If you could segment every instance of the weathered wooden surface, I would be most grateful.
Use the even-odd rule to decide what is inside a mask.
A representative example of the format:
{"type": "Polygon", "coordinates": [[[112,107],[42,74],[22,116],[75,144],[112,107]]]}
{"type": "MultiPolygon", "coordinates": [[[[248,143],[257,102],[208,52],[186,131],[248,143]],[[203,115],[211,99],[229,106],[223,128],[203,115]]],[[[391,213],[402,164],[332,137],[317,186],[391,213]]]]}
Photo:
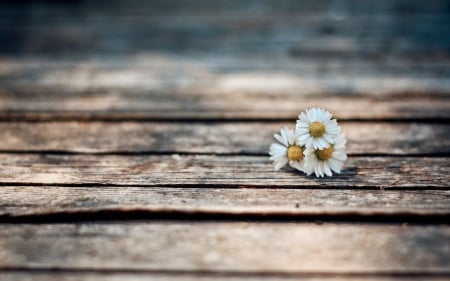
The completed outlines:
{"type": "Polygon", "coordinates": [[[0,181],[2,185],[19,184],[88,185],[110,185],[171,186],[175,185],[186,186],[218,185],[236,187],[240,186],[261,187],[287,187],[358,188],[449,188],[449,169],[450,162],[447,157],[427,157],[423,158],[411,157],[353,157],[349,158],[344,169],[341,174],[333,177],[319,179],[296,172],[292,170],[287,172],[274,172],[270,160],[265,156],[186,155],[141,155],[137,156],[119,155],[105,155],[101,156],[85,155],[29,154],[0,154],[0,181]]]}
{"type": "Polygon", "coordinates": [[[270,94],[260,93],[251,94],[234,90],[227,93],[207,93],[183,92],[180,96],[173,91],[160,94],[149,94],[145,92],[137,96],[132,93],[117,91],[99,91],[75,94],[48,91],[34,93],[31,89],[32,93],[24,95],[0,91],[0,119],[7,120],[72,120],[116,120],[179,119],[257,119],[295,119],[300,111],[313,107],[325,107],[340,119],[366,119],[375,120],[398,119],[416,119],[446,120],[450,119],[450,99],[446,97],[429,97],[425,95],[417,95],[402,97],[381,97],[377,99],[366,97],[356,97],[352,94],[348,95],[326,95],[322,97],[318,96],[313,93],[309,96],[305,96],[298,93],[284,94],[279,92],[270,94]]]}
{"type": "MultiPolygon", "coordinates": [[[[278,122],[270,123],[256,122],[252,123],[234,122],[229,123],[225,122],[206,123],[202,122],[191,123],[155,122],[46,122],[42,123],[14,122],[2,122],[0,126],[0,151],[7,152],[58,152],[81,153],[201,153],[224,154],[267,154],[270,143],[274,142],[273,135],[285,126],[293,127],[293,122],[278,122]]],[[[347,153],[352,154],[431,155],[442,156],[450,152],[450,125],[437,123],[431,124],[417,123],[341,122],[342,130],[346,135],[348,142],[347,153]]]]}
{"type": "Polygon", "coordinates": [[[108,6],[82,3],[54,8],[32,2],[25,9],[19,5],[5,4],[2,20],[4,24],[0,37],[10,44],[0,45],[0,63],[0,118],[5,120],[16,119],[86,120],[97,119],[117,120],[126,119],[294,119],[302,109],[314,106],[325,106],[341,119],[431,119],[448,120],[450,116],[449,43],[447,39],[449,21],[446,1],[419,2],[385,1],[369,4],[346,2],[313,1],[301,4],[291,1],[275,4],[265,0],[243,5],[240,0],[209,4],[202,8],[197,1],[165,4],[157,3],[124,4],[119,2],[108,6]]]}
{"type": "Polygon", "coordinates": [[[106,56],[154,51],[165,53],[174,52],[186,55],[191,53],[218,56],[225,55],[232,56],[270,53],[279,55],[291,52],[296,55],[323,56],[356,54],[362,56],[380,58],[388,56],[411,58],[414,54],[419,58],[425,54],[437,56],[446,54],[450,42],[439,36],[448,33],[448,6],[446,1],[384,1],[369,3],[354,1],[337,2],[331,1],[280,1],[276,3],[269,1],[258,1],[247,3],[239,1],[216,1],[206,4],[201,1],[181,1],[128,3],[117,1],[108,4],[100,3],[73,2],[68,5],[45,5],[39,2],[22,5],[13,2],[2,5],[2,19],[5,24],[2,33],[2,39],[10,39],[9,44],[4,44],[0,50],[10,54],[61,55],[67,57],[93,55],[106,56]]]}
{"type": "Polygon", "coordinates": [[[186,0],[156,1],[4,1],[0,3],[0,185],[0,280],[299,280],[447,280],[450,275],[449,181],[450,129],[450,22],[448,1],[433,0],[329,1],[325,0],[293,1],[186,0]],[[299,112],[313,106],[325,107],[338,118],[347,137],[350,157],[341,176],[316,180],[289,169],[275,173],[266,154],[274,133],[286,124],[292,126],[299,112]]]}
{"type": "Polygon", "coordinates": [[[450,229],[446,226],[421,226],[325,224],[247,223],[243,222],[231,223],[156,223],[68,224],[18,225],[4,225],[0,230],[0,267],[60,268],[89,269],[194,270],[248,272],[355,272],[366,273],[370,272],[421,273],[431,272],[448,274],[450,265],[450,229]]]}
{"type": "Polygon", "coordinates": [[[450,191],[445,190],[384,190],[364,190],[330,189],[319,190],[315,189],[284,189],[280,188],[272,189],[263,188],[253,189],[245,188],[235,189],[211,188],[131,187],[113,187],[103,186],[99,187],[17,186],[2,186],[0,190],[2,194],[0,198],[0,217],[14,217],[28,215],[74,214],[85,211],[94,212],[107,210],[129,212],[138,211],[156,215],[160,212],[175,212],[199,214],[213,214],[232,215],[280,215],[294,218],[305,216],[324,215],[328,216],[337,215],[356,216],[397,215],[427,216],[440,215],[450,215],[450,191]]]}
{"type": "Polygon", "coordinates": [[[158,272],[154,273],[150,272],[130,272],[126,273],[108,272],[85,272],[69,271],[61,272],[49,271],[45,272],[35,271],[30,272],[16,271],[2,273],[2,280],[7,281],[77,281],[102,281],[106,280],[117,281],[138,281],[145,280],[168,281],[176,280],[185,281],[241,281],[245,280],[256,281],[262,280],[267,281],[289,281],[293,280],[312,281],[320,281],[324,280],[329,281],[399,281],[422,280],[447,281],[446,277],[437,275],[417,274],[408,275],[388,274],[383,275],[371,274],[296,274],[261,274],[223,273],[196,273],[184,272],[176,273],[164,272],[162,273],[158,272]]]}

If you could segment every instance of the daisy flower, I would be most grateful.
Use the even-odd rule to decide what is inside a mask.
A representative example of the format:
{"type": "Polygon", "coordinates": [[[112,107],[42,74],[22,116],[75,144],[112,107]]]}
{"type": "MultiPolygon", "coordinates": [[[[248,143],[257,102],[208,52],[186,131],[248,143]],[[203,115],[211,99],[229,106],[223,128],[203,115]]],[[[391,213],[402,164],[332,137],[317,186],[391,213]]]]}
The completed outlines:
{"type": "Polygon", "coordinates": [[[313,173],[318,177],[325,177],[323,175],[332,176],[332,171],[339,174],[342,169],[343,164],[347,157],[345,149],[346,141],[344,134],[339,134],[334,143],[327,148],[319,149],[315,149],[311,147],[305,150],[305,171],[309,176],[313,173]]]}
{"type": "Polygon", "coordinates": [[[296,132],[298,135],[298,142],[304,145],[308,148],[323,149],[334,143],[336,138],[340,131],[339,127],[337,123],[336,119],[331,119],[332,117],[331,113],[323,109],[317,108],[313,108],[305,111],[306,113],[302,112],[299,116],[299,120],[297,120],[296,127],[296,132]]]}
{"type": "Polygon", "coordinates": [[[270,146],[270,150],[269,154],[271,155],[270,159],[273,160],[274,170],[277,171],[288,163],[292,167],[300,171],[303,171],[304,165],[304,153],[304,148],[297,143],[298,136],[294,132],[294,131],[286,127],[285,127],[280,130],[280,134],[274,134],[274,138],[280,143],[274,143],[270,146]]]}

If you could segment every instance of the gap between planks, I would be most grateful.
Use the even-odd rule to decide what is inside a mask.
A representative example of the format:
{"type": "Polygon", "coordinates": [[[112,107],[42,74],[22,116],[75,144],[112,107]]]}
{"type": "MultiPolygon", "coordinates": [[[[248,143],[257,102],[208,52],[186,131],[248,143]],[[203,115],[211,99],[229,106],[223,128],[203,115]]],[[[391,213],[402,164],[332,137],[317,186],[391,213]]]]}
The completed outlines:
{"type": "Polygon", "coordinates": [[[264,280],[268,281],[285,280],[287,281],[292,280],[315,281],[325,280],[330,281],[389,281],[393,280],[397,281],[424,280],[445,281],[449,279],[449,274],[429,273],[414,273],[410,274],[406,273],[401,274],[395,273],[317,273],[313,272],[307,273],[293,273],[275,272],[253,273],[225,271],[194,271],[132,270],[127,269],[121,270],[86,270],[67,268],[32,268],[7,268],[5,269],[0,269],[0,273],[4,281],[24,281],[28,280],[37,281],[67,281],[102,281],[107,280],[112,281],[135,280],[178,281],[200,281],[205,280],[222,281],[264,280]]]}

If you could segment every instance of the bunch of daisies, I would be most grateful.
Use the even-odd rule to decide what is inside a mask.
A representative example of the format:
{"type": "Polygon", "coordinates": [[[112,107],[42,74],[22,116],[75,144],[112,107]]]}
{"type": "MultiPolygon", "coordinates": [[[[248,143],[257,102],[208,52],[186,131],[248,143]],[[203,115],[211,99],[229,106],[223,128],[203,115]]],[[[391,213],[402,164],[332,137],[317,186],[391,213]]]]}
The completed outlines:
{"type": "Polygon", "coordinates": [[[285,127],[280,130],[280,134],[274,134],[274,138],[280,143],[273,143],[270,147],[270,158],[273,162],[275,171],[277,171],[287,164],[296,169],[310,175],[314,173],[316,177],[332,176],[333,172],[339,174],[347,157],[345,149],[346,142],[345,135],[340,132],[340,127],[337,123],[336,119],[332,119],[331,113],[321,108],[313,108],[301,113],[296,123],[296,127],[295,131],[285,127]]]}

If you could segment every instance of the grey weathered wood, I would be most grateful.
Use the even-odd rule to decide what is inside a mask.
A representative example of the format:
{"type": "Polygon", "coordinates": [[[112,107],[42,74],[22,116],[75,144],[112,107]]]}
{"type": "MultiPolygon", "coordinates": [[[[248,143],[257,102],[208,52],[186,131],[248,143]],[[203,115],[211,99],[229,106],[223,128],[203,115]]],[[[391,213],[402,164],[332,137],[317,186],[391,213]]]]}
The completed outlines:
{"type": "Polygon", "coordinates": [[[50,271],[46,272],[40,272],[12,271],[4,272],[0,271],[1,276],[3,281],[108,281],[140,281],[145,280],[168,281],[206,281],[210,280],[215,281],[245,281],[243,280],[257,281],[261,280],[268,281],[289,281],[293,280],[312,281],[323,281],[321,280],[331,281],[410,281],[411,279],[441,281],[445,281],[449,280],[445,276],[441,276],[422,274],[406,276],[390,275],[386,276],[373,274],[340,275],[322,274],[257,274],[251,274],[211,273],[204,273],[188,272],[174,273],[166,272],[162,273],[142,272],[135,273],[131,272],[78,272],[70,271],[54,272],[50,271]]]}
{"type": "MultiPolygon", "coordinates": [[[[151,212],[170,211],[236,214],[355,215],[362,221],[373,215],[415,215],[427,218],[449,216],[449,125],[435,123],[450,120],[450,63],[448,33],[448,3],[444,1],[288,1],[256,1],[222,0],[212,0],[128,2],[70,1],[66,4],[37,1],[0,2],[0,120],[53,120],[57,123],[0,123],[0,173],[0,216],[59,214],[63,221],[73,215],[114,209],[126,220],[127,211],[140,210],[151,212]],[[266,153],[273,134],[283,123],[266,124],[261,119],[294,120],[299,112],[311,106],[325,107],[341,119],[437,121],[432,124],[388,123],[343,123],[349,139],[349,153],[366,157],[351,157],[342,175],[319,180],[291,171],[273,172],[268,157],[244,155],[266,153]],[[64,120],[185,119],[252,119],[261,123],[134,123],[60,122],[64,120]],[[67,153],[146,154],[150,155],[71,155],[67,153]],[[369,190],[379,187],[421,189],[417,190],[369,190]],[[376,154],[396,154],[407,157],[371,157],[376,154]],[[242,185],[262,189],[237,189],[242,185]],[[199,156],[174,154],[217,154],[199,156]]],[[[372,280],[445,278],[450,276],[450,228],[446,225],[423,226],[362,224],[237,223],[173,222],[132,223],[125,221],[109,224],[3,224],[0,228],[0,280],[86,280],[125,279],[240,280],[244,275],[256,280],[295,279],[372,280]]]]}
{"type": "MultiPolygon", "coordinates": [[[[24,122],[0,123],[0,151],[43,151],[55,151],[89,153],[139,152],[154,153],[168,152],[177,153],[209,153],[224,154],[228,153],[259,154],[267,154],[270,143],[274,142],[272,135],[285,125],[294,129],[295,119],[291,122],[269,123],[258,122],[254,123],[200,123],[130,122],[58,122],[30,123],[24,122]]],[[[400,155],[423,154],[447,154],[450,150],[450,125],[444,124],[396,123],[365,123],[341,122],[342,130],[346,135],[348,140],[348,154],[396,154],[400,155]]]]}
{"type": "Polygon", "coordinates": [[[409,187],[432,188],[449,188],[449,164],[448,157],[428,158],[406,157],[352,157],[347,161],[346,166],[341,174],[332,178],[316,179],[295,171],[284,171],[274,172],[269,157],[257,156],[172,155],[147,155],[131,156],[105,155],[101,156],[83,155],[35,154],[0,154],[0,183],[5,184],[60,184],[79,185],[86,184],[119,185],[168,186],[174,185],[243,186],[268,187],[272,186],[299,187],[339,187],[404,188],[409,187]]]}
{"type": "Polygon", "coordinates": [[[313,92],[304,94],[301,83],[297,86],[289,86],[294,92],[289,93],[278,90],[269,93],[257,90],[253,92],[245,90],[233,89],[222,92],[213,85],[210,92],[202,87],[192,90],[183,90],[158,93],[150,91],[137,92],[126,90],[91,90],[84,92],[72,93],[66,92],[62,89],[56,91],[52,88],[45,90],[37,90],[32,85],[27,90],[13,91],[0,89],[0,119],[56,120],[75,119],[80,120],[103,119],[111,120],[124,119],[179,119],[183,118],[198,119],[261,119],[295,119],[300,112],[310,107],[323,107],[331,111],[337,118],[346,119],[446,119],[450,118],[450,105],[449,98],[439,95],[432,97],[425,94],[381,96],[379,99],[351,94],[347,95],[335,93],[319,95],[313,92]]]}
{"type": "Polygon", "coordinates": [[[81,211],[93,212],[107,210],[114,210],[126,212],[135,210],[152,212],[167,211],[228,214],[271,215],[301,216],[306,215],[353,215],[357,216],[386,215],[450,215],[450,191],[429,191],[359,190],[334,189],[330,190],[311,189],[284,189],[280,188],[270,189],[262,188],[250,189],[196,188],[146,187],[110,187],[106,186],[96,187],[19,186],[1,186],[0,191],[0,216],[45,215],[59,213],[75,213],[81,211]]]}
{"type": "MultiPolygon", "coordinates": [[[[340,50],[330,58],[322,55],[314,56],[308,54],[319,46],[337,46],[344,44],[340,49],[347,49],[347,38],[337,40],[337,44],[330,43],[327,38],[309,42],[305,52],[304,37],[301,44],[295,41],[275,48],[267,48],[270,52],[258,52],[251,48],[249,52],[217,53],[207,55],[203,54],[181,55],[176,52],[164,52],[148,49],[141,53],[110,57],[104,60],[88,58],[83,59],[67,57],[63,60],[31,58],[6,59],[0,70],[0,118],[35,119],[93,119],[200,118],[248,119],[267,118],[295,118],[299,112],[309,107],[317,106],[329,108],[337,117],[350,119],[423,118],[450,118],[450,83],[447,77],[450,62],[446,55],[442,57],[424,52],[425,60],[418,55],[399,58],[395,55],[383,60],[377,59],[367,59],[365,54],[344,56],[340,50]],[[291,48],[307,54],[293,59],[286,50],[291,48]],[[413,62],[410,57],[420,57],[413,62]]],[[[263,46],[271,42],[264,40],[265,44],[257,43],[250,46],[263,46]]],[[[228,46],[235,48],[236,44],[234,38],[228,46]]],[[[222,40],[218,40],[220,46],[224,45],[222,40]]]]}
{"type": "Polygon", "coordinates": [[[388,272],[401,273],[449,273],[450,261],[450,228],[446,226],[368,225],[334,224],[244,223],[178,223],[152,222],[154,223],[68,224],[13,225],[3,225],[0,229],[0,267],[97,269],[174,270],[190,270],[248,272],[289,272],[293,273],[314,272],[343,273],[347,272],[372,273],[388,272]]]}
{"type": "Polygon", "coordinates": [[[239,0],[216,3],[187,2],[124,4],[119,1],[109,4],[42,5],[37,3],[2,4],[0,38],[7,43],[0,46],[5,55],[0,68],[0,119],[67,119],[226,118],[236,119],[279,118],[293,118],[306,107],[319,106],[329,108],[337,117],[354,119],[427,118],[450,119],[449,49],[447,4],[440,1],[424,2],[380,1],[374,3],[314,1],[300,4],[294,0],[275,4],[270,1],[242,5],[239,0]]]}
{"type": "Polygon", "coordinates": [[[221,118],[225,119],[290,118],[295,119],[299,112],[314,106],[325,107],[339,118],[353,119],[428,118],[450,118],[450,83],[444,78],[436,78],[437,73],[441,74],[448,67],[448,63],[436,66],[432,62],[428,74],[414,74],[411,69],[422,69],[422,66],[407,65],[402,71],[393,66],[380,66],[375,62],[355,62],[353,67],[341,62],[331,63],[330,69],[323,73],[322,68],[326,62],[291,62],[291,58],[271,59],[266,56],[251,58],[234,58],[226,57],[221,59],[186,57],[182,60],[176,55],[144,54],[137,57],[111,60],[104,64],[90,61],[56,63],[56,67],[47,61],[7,62],[0,79],[0,118],[35,119],[128,119],[191,118],[196,119],[221,118]],[[378,69],[372,73],[365,73],[365,69],[378,69]],[[303,69],[295,69],[302,65],[303,69]]]}

